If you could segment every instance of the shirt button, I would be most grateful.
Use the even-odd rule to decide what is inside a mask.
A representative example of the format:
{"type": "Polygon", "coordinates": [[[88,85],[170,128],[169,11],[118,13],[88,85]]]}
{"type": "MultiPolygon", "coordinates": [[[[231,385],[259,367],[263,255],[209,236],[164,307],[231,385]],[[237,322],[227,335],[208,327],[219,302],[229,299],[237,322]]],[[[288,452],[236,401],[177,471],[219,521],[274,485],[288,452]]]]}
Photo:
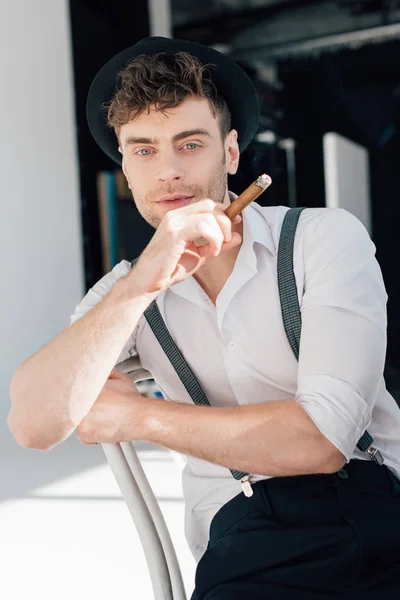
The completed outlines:
{"type": "Polygon", "coordinates": [[[236,348],[236,344],[234,342],[230,342],[228,346],[229,346],[230,349],[234,349],[236,348]]]}

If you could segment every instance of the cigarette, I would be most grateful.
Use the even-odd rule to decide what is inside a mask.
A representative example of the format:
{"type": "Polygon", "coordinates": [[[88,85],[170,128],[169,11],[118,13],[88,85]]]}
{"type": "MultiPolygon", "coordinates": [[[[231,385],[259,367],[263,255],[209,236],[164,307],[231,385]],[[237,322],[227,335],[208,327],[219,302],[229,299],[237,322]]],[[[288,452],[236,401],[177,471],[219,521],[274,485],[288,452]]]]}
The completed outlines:
{"type": "MultiPolygon", "coordinates": [[[[232,220],[243,211],[246,206],[247,206],[258,197],[271,185],[272,181],[271,177],[266,174],[262,174],[232,202],[225,212],[226,215],[232,220]]],[[[196,247],[199,247],[208,243],[209,242],[203,238],[195,240],[196,247]]]]}

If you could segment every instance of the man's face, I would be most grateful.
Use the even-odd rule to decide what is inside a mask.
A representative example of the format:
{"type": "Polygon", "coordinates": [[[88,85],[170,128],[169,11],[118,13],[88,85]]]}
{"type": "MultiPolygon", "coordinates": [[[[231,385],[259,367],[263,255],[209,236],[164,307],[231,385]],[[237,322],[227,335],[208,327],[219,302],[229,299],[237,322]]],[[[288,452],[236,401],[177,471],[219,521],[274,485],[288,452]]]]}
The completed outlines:
{"type": "Polygon", "coordinates": [[[218,117],[213,117],[208,100],[189,97],[176,107],[166,110],[164,114],[150,107],[150,114],[146,111],[134,120],[122,126],[119,132],[120,150],[123,156],[123,170],[130,184],[135,203],[140,213],[146,221],[156,228],[168,211],[208,198],[221,203],[229,203],[227,187],[227,173],[236,173],[239,156],[236,131],[232,130],[228,135],[226,140],[222,141],[218,117]]]}

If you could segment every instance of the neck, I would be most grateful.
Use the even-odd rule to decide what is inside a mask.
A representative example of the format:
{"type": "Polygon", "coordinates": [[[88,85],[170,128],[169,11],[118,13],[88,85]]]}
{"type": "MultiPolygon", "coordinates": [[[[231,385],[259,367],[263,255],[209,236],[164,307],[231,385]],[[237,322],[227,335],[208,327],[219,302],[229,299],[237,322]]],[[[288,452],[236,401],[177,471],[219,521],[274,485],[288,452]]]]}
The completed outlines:
{"type": "MultiPolygon", "coordinates": [[[[234,269],[235,263],[241,247],[242,243],[229,251],[223,253],[218,256],[208,258],[204,265],[192,276],[199,284],[215,305],[217,297],[234,269]]],[[[239,233],[243,240],[243,222],[232,226],[232,231],[239,233]]]]}

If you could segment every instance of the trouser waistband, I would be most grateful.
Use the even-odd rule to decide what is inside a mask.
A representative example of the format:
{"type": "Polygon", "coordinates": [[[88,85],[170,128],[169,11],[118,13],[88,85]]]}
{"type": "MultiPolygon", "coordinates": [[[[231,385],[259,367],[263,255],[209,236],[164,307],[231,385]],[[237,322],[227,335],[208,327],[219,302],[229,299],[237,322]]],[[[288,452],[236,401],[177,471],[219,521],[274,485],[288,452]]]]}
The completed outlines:
{"type": "Polygon", "coordinates": [[[211,527],[216,526],[223,529],[232,521],[232,514],[237,519],[248,514],[250,510],[262,509],[270,511],[268,499],[269,493],[276,499],[295,501],[296,496],[303,497],[309,493],[321,492],[324,488],[341,487],[356,487],[365,484],[386,489],[395,496],[400,496],[400,482],[390,470],[384,465],[379,465],[372,461],[353,459],[337,472],[332,474],[320,474],[274,477],[252,484],[253,493],[252,497],[247,497],[242,493],[240,493],[221,507],[214,517],[211,527]]]}

